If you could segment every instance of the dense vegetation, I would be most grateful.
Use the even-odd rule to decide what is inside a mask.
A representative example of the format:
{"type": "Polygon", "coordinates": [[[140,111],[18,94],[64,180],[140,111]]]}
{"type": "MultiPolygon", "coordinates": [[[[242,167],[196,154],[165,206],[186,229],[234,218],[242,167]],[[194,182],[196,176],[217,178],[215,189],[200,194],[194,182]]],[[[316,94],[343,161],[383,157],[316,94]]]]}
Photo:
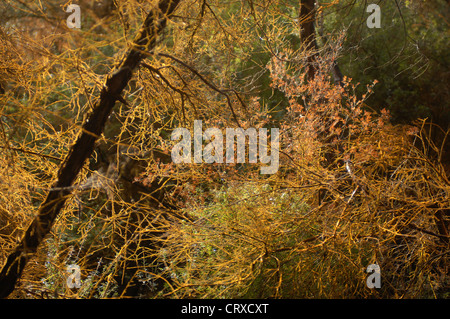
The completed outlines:
{"type": "Polygon", "coordinates": [[[174,298],[449,298],[450,154],[450,132],[448,23],[449,1],[381,1],[381,28],[368,28],[367,1],[180,0],[25,1],[11,0],[0,2],[0,267],[0,286],[10,280],[7,266],[15,253],[26,261],[10,298],[109,298],[113,297],[174,298]],[[195,120],[202,120],[203,128],[279,129],[279,148],[270,147],[270,153],[279,152],[279,168],[274,174],[260,174],[261,163],[174,163],[170,154],[176,142],[170,138],[175,129],[183,127],[193,133],[195,120]],[[93,150],[70,186],[54,187],[72,167],[67,167],[67,159],[83,135],[92,135],[93,150]],[[52,205],[50,193],[62,202],[36,250],[28,254],[26,234],[43,220],[46,205],[52,205]],[[99,134],[91,134],[89,121],[105,100],[115,105],[99,134]],[[111,95],[120,69],[134,53],[139,58],[120,95],[111,95]],[[381,270],[382,288],[368,289],[366,267],[377,263],[381,270]],[[70,4],[80,4],[81,29],[68,29],[66,8],[70,4]],[[67,266],[78,265],[81,271],[81,288],[67,286],[67,266]],[[139,45],[143,29],[147,31],[146,46],[139,45]],[[140,29],[150,22],[153,28],[140,29]]]}

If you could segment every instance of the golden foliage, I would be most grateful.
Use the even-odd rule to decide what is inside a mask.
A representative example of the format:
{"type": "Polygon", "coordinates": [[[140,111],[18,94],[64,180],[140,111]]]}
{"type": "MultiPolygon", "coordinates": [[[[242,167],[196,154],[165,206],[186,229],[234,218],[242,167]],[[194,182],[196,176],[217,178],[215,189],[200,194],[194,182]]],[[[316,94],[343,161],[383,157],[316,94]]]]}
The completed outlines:
{"type": "MultiPolygon", "coordinates": [[[[124,93],[125,104],[118,102],[92,157],[71,190],[72,195],[34,259],[29,264],[13,296],[24,298],[106,298],[131,296],[149,298],[209,298],[236,297],[261,298],[379,298],[448,297],[448,231],[449,181],[441,160],[443,147],[433,144],[425,120],[413,126],[391,125],[387,111],[377,115],[365,104],[369,95],[376,91],[376,81],[359,97],[356,84],[346,77],[341,86],[331,83],[329,68],[338,57],[340,36],[323,48],[315,62],[315,78],[306,81],[308,55],[298,43],[297,8],[278,1],[222,2],[221,1],[183,1],[155,50],[148,55],[124,93]],[[260,176],[257,164],[172,164],[170,134],[175,127],[191,127],[195,119],[202,119],[207,127],[280,127],[280,167],[276,175],[260,176]],[[372,291],[365,286],[365,267],[378,262],[382,272],[382,289],[372,291]],[[82,288],[70,289],[66,284],[68,264],[81,266],[82,288]],[[354,165],[350,173],[345,166],[349,160],[354,165]]],[[[43,10],[33,19],[15,20],[13,26],[0,25],[0,83],[5,83],[5,94],[0,95],[0,265],[20,238],[52,184],[61,161],[81,130],[81,126],[106,80],[104,75],[119,61],[153,1],[115,1],[116,9],[101,19],[88,10],[82,30],[71,30],[42,18],[43,10]]]]}

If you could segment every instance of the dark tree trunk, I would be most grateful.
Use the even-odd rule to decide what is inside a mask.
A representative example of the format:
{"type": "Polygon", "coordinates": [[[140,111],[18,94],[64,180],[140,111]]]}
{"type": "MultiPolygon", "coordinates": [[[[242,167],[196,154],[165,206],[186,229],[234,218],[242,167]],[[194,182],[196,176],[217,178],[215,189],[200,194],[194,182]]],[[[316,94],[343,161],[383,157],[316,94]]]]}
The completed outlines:
{"type": "Polygon", "coordinates": [[[37,215],[26,231],[21,241],[12,253],[8,256],[7,260],[0,273],[0,297],[5,298],[12,292],[18,279],[21,275],[26,264],[50,230],[55,220],[71,193],[70,187],[86,161],[92,154],[95,142],[103,131],[106,122],[117,100],[122,100],[121,93],[132,77],[132,73],[144,57],[143,51],[150,51],[155,47],[157,36],[165,27],[167,20],[172,14],[181,0],[161,0],[158,5],[150,11],[134,41],[135,47],[130,50],[124,60],[108,78],[100,94],[100,98],[83,126],[82,131],[77,140],[70,150],[59,170],[57,180],[41,205],[37,215]]]}
{"type": "Polygon", "coordinates": [[[314,78],[315,70],[316,72],[315,62],[317,55],[318,57],[317,44],[315,34],[315,28],[314,26],[316,14],[315,6],[314,4],[315,0],[304,0],[300,2],[299,24],[300,30],[300,37],[302,48],[308,56],[307,55],[308,69],[308,76],[310,79],[314,78]]]}

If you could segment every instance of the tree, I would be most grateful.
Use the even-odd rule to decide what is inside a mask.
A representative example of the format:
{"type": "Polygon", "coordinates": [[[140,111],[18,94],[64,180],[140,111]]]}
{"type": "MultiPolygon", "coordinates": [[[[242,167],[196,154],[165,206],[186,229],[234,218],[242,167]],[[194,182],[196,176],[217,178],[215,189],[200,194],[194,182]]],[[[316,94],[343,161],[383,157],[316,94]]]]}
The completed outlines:
{"type": "Polygon", "coordinates": [[[150,11],[140,31],[133,42],[134,46],[126,56],[124,60],[108,78],[100,94],[100,98],[82,128],[82,132],[63,162],[58,173],[58,177],[40,208],[37,216],[28,228],[18,246],[8,257],[0,274],[1,297],[6,297],[12,292],[17,281],[30,257],[36,250],[50,230],[69,194],[72,184],[83,166],[85,161],[92,153],[94,149],[94,144],[102,132],[105,124],[117,100],[122,100],[121,93],[132,77],[132,73],[144,57],[143,51],[151,50],[155,47],[157,38],[164,28],[166,23],[166,19],[172,15],[179,2],[174,0],[160,1],[158,7],[150,11]]]}

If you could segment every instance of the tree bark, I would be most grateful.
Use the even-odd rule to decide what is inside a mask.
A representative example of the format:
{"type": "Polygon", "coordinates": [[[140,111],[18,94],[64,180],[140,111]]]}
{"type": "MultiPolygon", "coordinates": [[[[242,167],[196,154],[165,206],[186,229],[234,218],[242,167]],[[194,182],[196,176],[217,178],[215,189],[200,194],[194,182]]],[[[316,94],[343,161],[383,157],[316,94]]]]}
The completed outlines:
{"type": "Polygon", "coordinates": [[[130,50],[120,65],[109,75],[92,112],[82,127],[82,131],[60,167],[57,179],[41,205],[37,215],[28,228],[20,242],[12,253],[8,256],[7,260],[0,273],[0,297],[5,298],[12,292],[28,261],[34,254],[44,238],[50,231],[55,220],[71,193],[71,185],[82,168],[85,162],[92,154],[95,142],[103,131],[106,122],[117,100],[122,100],[121,93],[131,79],[133,72],[144,57],[144,52],[152,50],[155,46],[158,35],[166,25],[167,19],[171,16],[181,0],[161,0],[157,6],[150,11],[134,41],[134,46],[130,50]]]}
{"type": "Polygon", "coordinates": [[[300,32],[300,40],[304,51],[307,55],[308,69],[308,75],[309,79],[313,79],[316,69],[314,64],[317,56],[318,56],[317,44],[315,34],[315,29],[314,25],[316,13],[315,6],[314,4],[315,0],[301,0],[300,3],[299,24],[300,32]]]}

